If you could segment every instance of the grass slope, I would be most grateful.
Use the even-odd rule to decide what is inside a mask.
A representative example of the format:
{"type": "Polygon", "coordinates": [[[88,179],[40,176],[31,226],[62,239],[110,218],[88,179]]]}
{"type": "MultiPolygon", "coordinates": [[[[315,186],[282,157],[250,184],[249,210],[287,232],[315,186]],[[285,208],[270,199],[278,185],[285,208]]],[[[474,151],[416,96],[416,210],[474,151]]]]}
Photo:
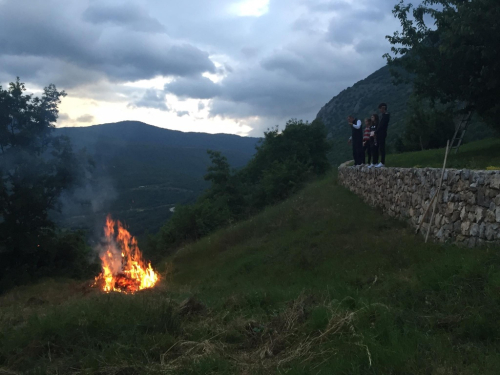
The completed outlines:
{"type": "MultiPolygon", "coordinates": [[[[468,169],[486,169],[491,166],[494,169],[500,169],[500,138],[490,138],[484,140],[472,142],[461,146],[458,154],[453,150],[449,153],[447,164],[447,168],[468,169]]],[[[436,149],[430,150],[397,154],[392,154],[387,157],[387,166],[392,167],[429,167],[442,168],[445,151],[445,149],[436,149]]]]}
{"type": "Polygon", "coordinates": [[[309,186],[288,201],[267,210],[255,217],[181,249],[176,256],[158,265],[164,275],[159,288],[134,295],[105,295],[75,282],[51,281],[31,287],[20,288],[0,297],[0,371],[22,371],[43,374],[265,374],[497,374],[500,363],[500,254],[497,248],[468,249],[425,243],[402,223],[383,216],[379,211],[369,208],[356,196],[338,185],[334,174],[309,186]],[[179,302],[188,297],[193,298],[181,308],[179,302]]]}

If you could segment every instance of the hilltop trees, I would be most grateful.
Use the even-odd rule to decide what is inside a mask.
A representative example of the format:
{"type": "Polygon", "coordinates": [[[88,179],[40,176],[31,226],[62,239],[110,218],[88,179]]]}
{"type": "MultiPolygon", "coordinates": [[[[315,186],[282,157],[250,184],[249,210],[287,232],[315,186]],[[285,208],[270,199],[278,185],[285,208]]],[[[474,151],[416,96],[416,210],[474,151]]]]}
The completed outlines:
{"type": "Polygon", "coordinates": [[[315,175],[322,175],[331,167],[326,157],[331,145],[326,141],[327,131],[321,120],[316,120],[309,124],[300,120],[292,119],[287,122],[284,130],[280,132],[278,127],[266,132],[263,142],[257,149],[257,153],[242,173],[242,177],[246,186],[253,186],[251,197],[253,206],[262,207],[268,204],[272,204],[284,199],[297,189],[303,181],[315,175]]]}
{"type": "MultiPolygon", "coordinates": [[[[404,0],[394,7],[393,13],[400,21],[403,30],[387,37],[392,45],[392,56],[386,53],[388,64],[394,68],[400,67],[410,74],[416,95],[446,104],[459,102],[466,103],[467,109],[476,111],[484,120],[495,127],[499,127],[498,117],[500,113],[500,56],[498,45],[500,38],[500,2],[496,0],[425,0],[416,8],[410,3],[406,4],[404,0]]],[[[403,78],[397,69],[392,69],[397,78],[403,78]]]]}
{"type": "MultiPolygon", "coordinates": [[[[75,255],[70,252],[76,248],[60,246],[55,242],[55,225],[48,215],[50,211],[56,209],[61,192],[71,187],[79,178],[78,160],[72,150],[69,140],[62,137],[53,137],[51,132],[58,117],[58,106],[65,93],[57,90],[53,84],[46,87],[41,97],[26,94],[25,85],[18,79],[5,90],[0,85],[0,262],[3,274],[28,279],[36,275],[40,275],[54,269],[57,263],[62,269],[75,260],[75,255]]],[[[73,242],[78,239],[64,238],[65,242],[73,242]]]]}

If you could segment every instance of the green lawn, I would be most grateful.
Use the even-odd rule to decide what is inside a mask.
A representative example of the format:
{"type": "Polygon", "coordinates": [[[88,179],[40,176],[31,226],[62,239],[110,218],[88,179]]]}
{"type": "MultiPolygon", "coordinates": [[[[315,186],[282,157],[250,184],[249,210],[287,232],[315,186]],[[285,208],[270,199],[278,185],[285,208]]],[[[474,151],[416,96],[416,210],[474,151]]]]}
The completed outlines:
{"type": "MultiPolygon", "coordinates": [[[[465,169],[485,169],[492,167],[491,169],[500,169],[500,138],[490,138],[484,140],[472,142],[464,145],[460,147],[457,155],[453,149],[449,154],[447,165],[448,168],[465,169]]],[[[387,167],[431,167],[442,168],[444,159],[445,149],[439,149],[387,155],[387,167]]]]}
{"type": "Polygon", "coordinates": [[[162,272],[162,286],[134,295],[101,294],[80,283],[68,281],[49,281],[35,286],[19,288],[0,297],[0,371],[48,374],[293,374],[497,374],[500,365],[500,248],[465,249],[449,245],[426,244],[402,223],[383,216],[379,211],[368,207],[356,196],[337,184],[336,176],[332,175],[308,186],[298,194],[282,204],[266,209],[262,214],[181,249],[176,256],[156,265],[162,272]],[[181,310],[179,302],[191,296],[202,304],[181,310]]]}

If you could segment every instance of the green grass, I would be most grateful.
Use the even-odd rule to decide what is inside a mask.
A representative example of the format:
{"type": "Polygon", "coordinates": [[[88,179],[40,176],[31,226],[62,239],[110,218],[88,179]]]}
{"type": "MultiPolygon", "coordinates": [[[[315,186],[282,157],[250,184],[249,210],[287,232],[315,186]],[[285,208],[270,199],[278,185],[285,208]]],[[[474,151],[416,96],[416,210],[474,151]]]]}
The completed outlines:
{"type": "MultiPolygon", "coordinates": [[[[491,169],[500,169],[500,139],[496,138],[491,138],[462,145],[457,155],[453,149],[449,154],[447,164],[447,168],[466,169],[485,169],[492,167],[491,169]]],[[[444,159],[445,149],[438,149],[398,154],[392,154],[387,156],[387,167],[427,167],[442,168],[444,159]]]]}
{"type": "Polygon", "coordinates": [[[42,374],[271,374],[497,374],[500,363],[500,248],[465,249],[449,245],[426,244],[401,222],[395,221],[368,207],[357,197],[337,184],[333,175],[312,184],[284,203],[267,209],[261,214],[181,249],[174,257],[156,265],[162,272],[162,283],[159,288],[134,295],[105,295],[74,282],[46,282],[35,286],[20,288],[0,297],[0,370],[42,374]],[[189,297],[201,302],[206,308],[187,314],[179,308],[181,301],[189,297]]]}

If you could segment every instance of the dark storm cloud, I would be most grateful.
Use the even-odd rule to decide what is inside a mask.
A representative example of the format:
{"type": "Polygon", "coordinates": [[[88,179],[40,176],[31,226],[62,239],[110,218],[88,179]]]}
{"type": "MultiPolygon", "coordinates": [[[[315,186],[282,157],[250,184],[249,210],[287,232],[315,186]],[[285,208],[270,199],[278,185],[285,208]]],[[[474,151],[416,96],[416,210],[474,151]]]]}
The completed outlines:
{"type": "Polygon", "coordinates": [[[208,54],[189,44],[175,45],[168,47],[162,47],[160,43],[144,41],[141,37],[134,35],[125,40],[117,41],[114,37],[109,38],[109,48],[102,52],[103,61],[101,67],[111,79],[133,81],[143,79],[149,79],[159,75],[168,76],[187,76],[194,75],[204,72],[215,72],[215,66],[209,58],[208,54]]]}
{"type": "Polygon", "coordinates": [[[145,92],[141,98],[131,103],[129,103],[129,107],[136,108],[140,107],[157,109],[163,111],[169,111],[169,107],[167,106],[165,97],[165,93],[160,90],[149,89],[145,91],[145,92]]]}
{"type": "Polygon", "coordinates": [[[376,8],[372,8],[370,9],[345,11],[341,17],[334,17],[330,22],[326,37],[328,41],[340,44],[352,44],[355,38],[364,38],[371,35],[373,31],[372,29],[376,27],[380,20],[386,15],[376,8]]]}
{"type": "Polygon", "coordinates": [[[362,55],[365,54],[371,54],[376,53],[381,54],[387,51],[385,43],[380,43],[382,42],[378,39],[374,38],[367,38],[362,40],[355,45],[355,49],[358,53],[362,55]]]}
{"type": "MultiPolygon", "coordinates": [[[[49,0],[42,2],[20,0],[0,2],[0,58],[7,57],[11,60],[31,60],[20,65],[10,64],[9,73],[15,75],[22,73],[33,81],[47,83],[47,74],[54,76],[56,84],[75,84],[88,83],[102,75],[117,82],[152,78],[158,75],[173,76],[186,76],[199,74],[203,72],[215,72],[215,67],[207,53],[188,43],[178,43],[164,34],[147,34],[137,31],[138,25],[147,24],[147,14],[133,6],[118,14],[114,20],[121,27],[108,27],[102,24],[93,24],[82,20],[81,13],[88,11],[86,18],[93,16],[95,21],[104,20],[106,16],[113,16],[110,12],[98,13],[106,8],[84,8],[85,1],[77,4],[58,0],[49,0]],[[29,64],[36,65],[36,69],[29,69],[29,64]],[[130,12],[135,9],[136,19],[130,12]],[[79,69],[79,75],[72,74],[79,69]]],[[[157,27],[154,22],[149,22],[150,27],[157,27]]]]}
{"type": "Polygon", "coordinates": [[[221,94],[221,87],[208,78],[201,76],[197,77],[179,78],[165,86],[165,91],[175,95],[181,98],[204,99],[208,99],[213,98],[221,94]]]}
{"type": "MultiPolygon", "coordinates": [[[[236,119],[251,119],[260,118],[258,126],[270,126],[265,120],[282,122],[285,118],[298,117],[312,120],[320,107],[338,92],[383,66],[381,55],[385,52],[383,43],[376,44],[371,39],[365,43],[358,43],[366,39],[363,35],[381,15],[372,1],[373,11],[363,8],[359,9],[346,2],[312,2],[308,4],[312,10],[310,14],[303,14],[293,22],[289,22],[290,28],[298,33],[295,38],[265,54],[256,47],[243,47],[236,51],[239,57],[243,55],[247,64],[241,64],[232,72],[228,72],[220,82],[215,83],[205,77],[177,79],[164,87],[167,91],[182,98],[205,99],[212,99],[209,104],[209,116],[236,119]],[[339,47],[332,34],[345,28],[345,35],[341,35],[341,39],[346,41],[339,47]],[[323,16],[320,11],[333,13],[323,21],[327,29],[316,25],[318,17],[323,16]],[[361,28],[347,17],[339,16],[339,11],[365,23],[361,28]],[[258,51],[262,56],[258,59],[258,51]]],[[[253,134],[257,134],[261,129],[254,129],[253,134]]],[[[280,6],[285,9],[286,3],[282,2],[280,6]]]]}
{"type": "Polygon", "coordinates": [[[363,77],[364,72],[369,73],[383,65],[364,64],[362,59],[353,65],[353,52],[347,54],[338,49],[321,42],[313,43],[307,40],[302,43],[296,43],[288,48],[275,51],[261,61],[258,66],[243,72],[239,71],[227,77],[220,83],[222,93],[211,102],[210,115],[233,118],[268,117],[274,121],[283,121],[287,118],[296,117],[312,120],[319,109],[326,102],[337,92],[351,84],[359,76],[363,77]]]}
{"type": "Polygon", "coordinates": [[[240,51],[243,56],[248,59],[251,59],[259,55],[259,50],[258,48],[246,47],[242,47],[240,51]]]}
{"type": "MultiPolygon", "coordinates": [[[[76,120],[77,122],[84,123],[89,123],[94,121],[94,116],[93,116],[89,114],[84,114],[86,115],[79,116],[76,120]]],[[[63,118],[62,120],[64,120],[63,118]]]]}
{"type": "Polygon", "coordinates": [[[70,89],[85,83],[97,82],[106,78],[105,74],[97,70],[87,69],[59,59],[42,56],[24,55],[0,55],[0,81],[12,81],[18,76],[24,81],[28,81],[38,83],[42,86],[46,86],[50,83],[56,84],[58,88],[70,89]]]}
{"type": "Polygon", "coordinates": [[[320,51],[316,51],[313,59],[308,53],[308,47],[304,46],[296,46],[292,49],[283,49],[266,58],[261,61],[261,67],[269,71],[281,72],[298,80],[305,81],[310,85],[316,81],[331,81],[351,75],[350,66],[350,59],[343,56],[335,52],[335,50],[326,48],[320,51]]]}
{"type": "MultiPolygon", "coordinates": [[[[387,30],[391,30],[391,11],[394,4],[388,4],[388,0],[350,2],[344,1],[316,1],[312,0],[305,3],[309,10],[298,17],[289,21],[290,29],[295,32],[294,37],[263,56],[252,65],[229,75],[220,82],[221,93],[210,102],[210,115],[236,119],[241,118],[259,118],[251,134],[255,135],[272,121],[283,123],[287,118],[296,117],[312,120],[320,108],[337,93],[369,75],[384,65],[383,54],[389,50],[385,37],[387,30]],[[380,25],[385,21],[388,25],[380,25]]],[[[285,1],[278,0],[276,5],[275,12],[284,11],[289,4],[285,1]]]]}
{"type": "Polygon", "coordinates": [[[305,113],[309,114],[316,109],[321,99],[329,88],[321,83],[311,85],[292,77],[284,77],[269,71],[259,70],[251,73],[231,76],[225,79],[222,83],[223,94],[212,102],[210,111],[211,115],[232,118],[262,116],[279,117],[277,118],[299,116],[305,113]]]}
{"type": "Polygon", "coordinates": [[[107,23],[125,26],[137,31],[148,32],[164,32],[165,28],[158,20],[152,17],[142,8],[136,4],[131,3],[117,4],[92,3],[83,13],[83,19],[94,24],[102,24],[107,23]]]}
{"type": "MultiPolygon", "coordinates": [[[[292,116],[312,120],[321,106],[340,91],[373,72],[384,64],[382,54],[391,50],[384,36],[393,33],[399,25],[390,12],[398,0],[270,0],[269,12],[259,17],[238,17],[233,8],[240,0],[192,0],[181,2],[153,0],[83,0],[79,1],[49,0],[42,2],[30,0],[0,0],[0,82],[12,81],[19,74],[23,80],[43,86],[53,82],[61,89],[67,89],[72,97],[127,103],[132,107],[152,108],[169,111],[164,94],[169,93],[181,99],[200,99],[198,110],[208,109],[210,115],[233,119],[239,124],[243,119],[255,127],[252,134],[258,135],[261,130],[292,116]],[[164,90],[143,90],[123,82],[151,79],[158,76],[173,78],[164,90]],[[217,77],[217,83],[203,76],[206,71],[217,77]]],[[[189,114],[171,109],[172,113],[182,117],[189,114]]]]}

